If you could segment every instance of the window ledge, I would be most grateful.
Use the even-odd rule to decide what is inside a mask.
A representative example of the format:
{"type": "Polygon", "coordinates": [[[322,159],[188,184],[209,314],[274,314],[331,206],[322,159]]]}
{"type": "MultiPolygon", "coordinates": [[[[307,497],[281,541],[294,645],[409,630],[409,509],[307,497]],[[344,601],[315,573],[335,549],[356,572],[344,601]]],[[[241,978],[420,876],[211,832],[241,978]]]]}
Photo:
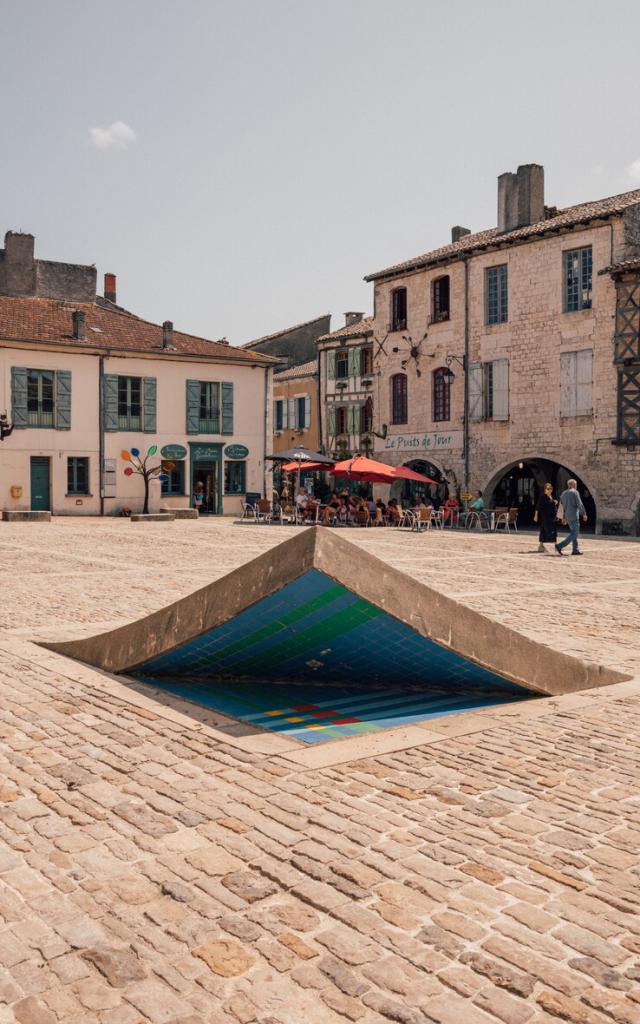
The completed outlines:
{"type": "Polygon", "coordinates": [[[88,492],[66,492],[64,497],[71,497],[75,498],[80,497],[93,497],[94,495],[88,492]]]}
{"type": "Polygon", "coordinates": [[[594,416],[593,411],[588,413],[564,414],[560,413],[560,421],[571,420],[592,420],[594,416]]]}

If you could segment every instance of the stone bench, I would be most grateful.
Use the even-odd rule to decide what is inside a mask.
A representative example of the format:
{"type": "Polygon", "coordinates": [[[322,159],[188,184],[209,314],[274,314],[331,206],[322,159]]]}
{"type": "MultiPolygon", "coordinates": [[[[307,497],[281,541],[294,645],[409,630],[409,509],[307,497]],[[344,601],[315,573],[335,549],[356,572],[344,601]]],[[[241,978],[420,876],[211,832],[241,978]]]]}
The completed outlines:
{"type": "Polygon", "coordinates": [[[159,512],[161,513],[141,514],[143,513],[132,514],[130,517],[131,522],[167,522],[174,521],[175,515],[172,513],[159,512]]]}
{"type": "Polygon", "coordinates": [[[199,514],[197,508],[174,508],[162,507],[160,510],[161,513],[167,513],[173,515],[174,518],[179,519],[199,519],[199,514]]]}
{"type": "Polygon", "coordinates": [[[11,510],[4,510],[2,516],[3,520],[9,522],[28,522],[32,521],[41,522],[51,522],[51,511],[11,510]]]}

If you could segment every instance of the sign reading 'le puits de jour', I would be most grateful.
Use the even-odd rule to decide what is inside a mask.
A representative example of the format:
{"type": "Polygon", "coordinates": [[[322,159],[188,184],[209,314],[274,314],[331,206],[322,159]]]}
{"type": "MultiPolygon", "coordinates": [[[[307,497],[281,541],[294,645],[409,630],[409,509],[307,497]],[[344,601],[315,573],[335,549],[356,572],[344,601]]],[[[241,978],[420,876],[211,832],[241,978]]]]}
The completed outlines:
{"type": "Polygon", "coordinates": [[[229,459],[244,459],[249,455],[249,450],[246,446],[239,444],[230,444],[225,447],[224,452],[225,457],[229,459]]]}
{"type": "Polygon", "coordinates": [[[463,441],[463,432],[459,430],[447,432],[430,432],[418,434],[402,434],[388,435],[384,442],[383,450],[389,450],[401,452],[414,451],[430,451],[462,447],[463,441]]]}

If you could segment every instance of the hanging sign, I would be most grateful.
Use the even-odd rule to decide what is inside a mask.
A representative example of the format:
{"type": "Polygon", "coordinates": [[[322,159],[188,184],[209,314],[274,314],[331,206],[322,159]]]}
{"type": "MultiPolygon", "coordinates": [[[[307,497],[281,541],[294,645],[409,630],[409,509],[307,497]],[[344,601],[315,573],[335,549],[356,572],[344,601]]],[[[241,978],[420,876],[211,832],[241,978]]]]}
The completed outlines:
{"type": "Polygon", "coordinates": [[[183,459],[187,456],[187,452],[186,448],[178,444],[169,444],[162,447],[161,452],[162,459],[175,460],[179,460],[183,459]]]}
{"type": "Polygon", "coordinates": [[[224,452],[225,457],[229,459],[245,459],[249,454],[249,450],[246,446],[239,444],[230,444],[225,447],[224,452]]]}
{"type": "Polygon", "coordinates": [[[429,451],[462,447],[463,443],[463,432],[459,430],[453,430],[448,432],[442,431],[417,434],[388,434],[382,445],[376,444],[376,450],[405,452],[418,451],[429,451]]]}

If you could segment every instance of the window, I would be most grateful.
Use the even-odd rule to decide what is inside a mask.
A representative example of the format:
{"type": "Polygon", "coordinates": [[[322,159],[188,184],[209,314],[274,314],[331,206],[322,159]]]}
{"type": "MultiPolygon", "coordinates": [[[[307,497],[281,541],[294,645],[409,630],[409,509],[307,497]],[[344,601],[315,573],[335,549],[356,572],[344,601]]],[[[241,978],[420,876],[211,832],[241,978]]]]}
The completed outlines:
{"type": "Polygon", "coordinates": [[[296,425],[298,429],[303,430],[305,429],[306,413],[306,404],[307,400],[305,396],[298,396],[296,400],[296,425]]]}
{"type": "Polygon", "coordinates": [[[450,420],[450,384],[448,380],[448,370],[444,367],[440,367],[433,372],[433,420],[437,422],[441,422],[450,420]]]}
{"type": "Polygon", "coordinates": [[[407,293],[406,288],[397,288],[392,293],[392,316],[391,331],[405,330],[407,326],[407,293]]]}
{"type": "Polygon", "coordinates": [[[336,365],[335,374],[338,379],[349,377],[349,355],[347,350],[336,352],[336,365]]]}
{"type": "Polygon", "coordinates": [[[360,433],[365,434],[370,433],[373,428],[373,402],[370,396],[361,407],[360,429],[360,433]]]}
{"type": "Polygon", "coordinates": [[[587,349],[578,351],[560,354],[560,372],[561,390],[560,413],[562,418],[592,415],[592,373],[593,353],[591,349],[587,349]]]}
{"type": "Polygon", "coordinates": [[[449,320],[450,314],[450,277],[447,275],[434,280],[432,288],[432,322],[436,323],[449,320]]]}
{"type": "Polygon", "coordinates": [[[360,351],[360,376],[370,376],[373,372],[373,349],[370,347],[363,347],[360,351]]]}
{"type": "Polygon", "coordinates": [[[564,252],[565,307],[566,312],[592,308],[592,247],[587,247],[564,252]]]}
{"type": "Polygon", "coordinates": [[[172,495],[185,495],[185,460],[179,460],[174,462],[173,469],[163,471],[169,479],[161,481],[161,494],[169,496],[172,495]]]}
{"type": "Polygon", "coordinates": [[[77,495],[89,495],[89,459],[86,457],[69,457],[67,460],[67,493],[77,495]]]}
{"type": "Polygon", "coordinates": [[[224,488],[225,494],[242,494],[246,493],[246,462],[242,461],[225,461],[224,470],[224,488]]]}
{"type": "Polygon", "coordinates": [[[274,401],[274,429],[280,431],[284,430],[284,419],[285,403],[282,399],[274,401]]]}
{"type": "Polygon", "coordinates": [[[486,321],[487,325],[508,322],[508,300],[507,265],[496,266],[486,269],[486,321]]]}
{"type": "Polygon", "coordinates": [[[140,430],[142,425],[141,408],[142,379],[138,377],[132,377],[118,376],[117,381],[118,401],[118,429],[123,430],[140,430]]]}
{"type": "Polygon", "coordinates": [[[200,388],[199,417],[199,432],[203,433],[216,434],[220,432],[220,384],[217,382],[208,382],[200,381],[200,388]]]}
{"type": "Polygon", "coordinates": [[[54,427],[54,371],[27,369],[27,421],[29,427],[54,427]]]}
{"type": "Polygon", "coordinates": [[[406,424],[408,420],[407,405],[407,378],[405,374],[397,374],[391,377],[391,405],[392,403],[391,418],[392,424],[406,424]]]}
{"type": "Polygon", "coordinates": [[[336,434],[348,434],[348,411],[346,407],[338,407],[336,410],[336,434]]]}

